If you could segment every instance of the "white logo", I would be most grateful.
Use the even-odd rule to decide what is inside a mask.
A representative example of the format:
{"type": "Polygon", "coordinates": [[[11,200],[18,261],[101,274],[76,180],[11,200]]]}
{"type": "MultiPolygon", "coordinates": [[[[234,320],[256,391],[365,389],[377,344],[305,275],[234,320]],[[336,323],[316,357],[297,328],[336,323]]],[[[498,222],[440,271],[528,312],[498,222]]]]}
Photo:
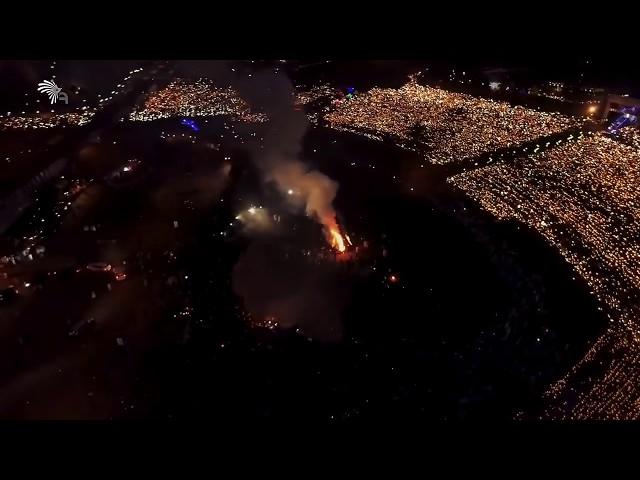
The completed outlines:
{"type": "Polygon", "coordinates": [[[68,104],[68,97],[66,93],[62,91],[61,87],[59,87],[52,81],[46,80],[38,84],[38,90],[39,92],[47,94],[50,100],[51,104],[57,103],[58,99],[68,104]]]}

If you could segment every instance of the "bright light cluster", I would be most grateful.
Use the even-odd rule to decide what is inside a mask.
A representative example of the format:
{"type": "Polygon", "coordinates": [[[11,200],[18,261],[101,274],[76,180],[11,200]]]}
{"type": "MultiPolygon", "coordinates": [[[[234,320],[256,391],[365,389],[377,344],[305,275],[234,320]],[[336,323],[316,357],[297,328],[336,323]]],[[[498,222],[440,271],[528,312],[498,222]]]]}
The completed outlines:
{"type": "Polygon", "coordinates": [[[591,420],[627,420],[640,418],[640,345],[629,331],[613,326],[597,340],[582,360],[575,365],[565,377],[552,386],[545,394],[550,403],[542,417],[552,419],[591,420]],[[581,386],[585,379],[589,381],[587,389],[581,386]],[[606,369],[596,367],[606,365],[606,369]]]}
{"type": "Polygon", "coordinates": [[[10,111],[6,115],[0,115],[0,130],[11,129],[42,129],[58,127],[75,126],[81,126],[89,122],[95,114],[96,110],[112,99],[126,88],[126,83],[137,73],[143,71],[142,67],[128,72],[128,75],[123,78],[110,93],[109,96],[103,97],[99,93],[96,107],[90,107],[86,105],[71,112],[64,113],[46,112],[42,112],[27,113],[23,111],[21,115],[12,115],[10,111]]]}
{"type": "MultiPolygon", "coordinates": [[[[573,372],[583,364],[606,358],[612,348],[616,351],[613,362],[607,361],[607,371],[593,383],[575,406],[567,406],[564,415],[573,418],[628,418],[640,415],[640,363],[640,188],[640,150],[617,141],[599,132],[553,148],[525,160],[519,165],[496,165],[457,175],[449,181],[463,190],[499,219],[516,219],[536,230],[556,247],[588,285],[591,291],[601,302],[612,323],[609,332],[598,342],[607,344],[606,348],[597,343],[573,372]]],[[[548,395],[559,402],[567,393],[569,375],[549,391],[548,395]]]]}
{"type": "MultiPolygon", "coordinates": [[[[637,300],[640,293],[640,169],[640,152],[599,133],[548,150],[521,165],[496,165],[455,176],[450,181],[478,201],[486,209],[500,219],[517,219],[536,229],[551,243],[559,248],[563,255],[587,281],[594,293],[616,313],[631,309],[640,312],[637,300]]],[[[628,326],[636,328],[640,326],[640,314],[637,322],[628,326]]],[[[637,336],[640,342],[640,328],[637,336]]]]}
{"type": "Polygon", "coordinates": [[[164,88],[150,95],[141,110],[134,110],[129,117],[131,121],[150,121],[178,116],[189,117],[226,115],[231,116],[238,120],[248,122],[263,122],[267,119],[265,115],[251,112],[246,102],[238,96],[237,92],[231,88],[218,88],[208,81],[201,79],[192,84],[183,80],[176,80],[164,88]]]}
{"type": "Polygon", "coordinates": [[[79,112],[73,112],[58,114],[36,114],[20,116],[13,116],[0,118],[0,129],[38,129],[71,126],[80,126],[89,122],[92,118],[94,114],[94,110],[85,109],[79,112]]]}
{"type": "Polygon", "coordinates": [[[614,134],[616,139],[637,149],[640,150],[640,129],[635,126],[628,126],[621,129],[614,134]]]}
{"type": "Polygon", "coordinates": [[[325,116],[325,120],[335,129],[386,136],[405,148],[414,148],[424,153],[431,162],[441,164],[457,161],[483,154],[497,149],[514,146],[542,137],[552,135],[582,124],[581,120],[565,117],[559,114],[542,112],[517,106],[513,107],[507,103],[472,97],[468,95],[420,85],[414,79],[399,89],[385,89],[375,88],[363,94],[338,102],[334,111],[325,116]]]}
{"type": "Polygon", "coordinates": [[[327,84],[317,84],[308,89],[304,89],[303,87],[297,87],[297,90],[294,103],[297,106],[306,105],[317,101],[321,99],[331,99],[339,97],[341,91],[327,84]]]}

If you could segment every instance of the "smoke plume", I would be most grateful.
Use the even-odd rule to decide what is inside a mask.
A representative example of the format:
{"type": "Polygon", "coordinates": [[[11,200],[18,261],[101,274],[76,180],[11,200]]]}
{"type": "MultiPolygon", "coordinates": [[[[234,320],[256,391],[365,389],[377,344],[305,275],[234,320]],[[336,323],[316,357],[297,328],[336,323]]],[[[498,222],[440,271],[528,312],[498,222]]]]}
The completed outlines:
{"type": "MultiPolygon", "coordinates": [[[[219,62],[188,62],[179,66],[202,76],[217,78],[221,85],[231,85],[248,104],[253,112],[265,114],[269,120],[260,126],[260,135],[248,137],[256,139],[247,147],[264,183],[274,185],[288,204],[299,211],[303,211],[310,217],[322,225],[328,241],[338,228],[333,202],[339,185],[323,173],[313,169],[302,160],[303,141],[309,125],[306,115],[294,108],[294,88],[287,75],[269,70],[258,72],[241,71],[243,67],[219,62]]],[[[280,239],[257,235],[234,267],[232,283],[234,291],[243,298],[244,304],[256,319],[274,318],[278,325],[285,327],[298,327],[305,335],[322,340],[338,340],[342,333],[341,314],[346,298],[346,284],[339,272],[329,266],[312,265],[301,255],[288,255],[280,239]]],[[[235,125],[236,130],[250,129],[247,133],[254,133],[255,125],[235,125]]]]}
{"type": "Polygon", "coordinates": [[[337,183],[321,172],[311,169],[301,159],[303,140],[309,124],[304,112],[295,110],[293,105],[295,92],[290,80],[283,74],[276,74],[266,71],[242,79],[237,85],[240,95],[248,102],[251,107],[264,113],[270,118],[262,143],[254,145],[252,155],[266,182],[273,183],[290,204],[304,207],[306,214],[321,224],[329,241],[331,230],[337,230],[336,214],[333,203],[338,187],[337,183]]]}
{"type": "Polygon", "coordinates": [[[337,228],[336,213],[333,207],[333,201],[336,195],[338,184],[322,173],[312,169],[301,160],[302,147],[304,136],[309,126],[305,113],[294,108],[295,90],[290,80],[285,73],[267,69],[257,72],[250,72],[237,65],[224,61],[181,61],[176,63],[177,73],[212,78],[220,86],[232,86],[249,105],[253,111],[266,114],[269,118],[267,129],[261,140],[250,146],[252,157],[260,171],[264,181],[275,185],[288,203],[296,207],[303,207],[306,214],[324,226],[325,234],[330,241],[330,231],[337,228]]]}

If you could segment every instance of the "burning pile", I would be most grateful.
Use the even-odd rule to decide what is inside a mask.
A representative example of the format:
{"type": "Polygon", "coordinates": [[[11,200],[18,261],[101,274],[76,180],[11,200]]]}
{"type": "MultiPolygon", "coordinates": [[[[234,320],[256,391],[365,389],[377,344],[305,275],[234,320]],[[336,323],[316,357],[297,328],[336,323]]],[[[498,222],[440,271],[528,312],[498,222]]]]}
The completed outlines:
{"type": "Polygon", "coordinates": [[[349,237],[345,232],[344,236],[340,231],[340,230],[336,223],[335,227],[330,227],[329,230],[328,240],[331,247],[340,253],[345,253],[348,247],[353,245],[349,237]]]}
{"type": "Polygon", "coordinates": [[[339,252],[343,253],[346,249],[345,243],[343,237],[340,232],[336,229],[332,228],[330,231],[331,238],[330,240],[331,246],[339,252]]]}

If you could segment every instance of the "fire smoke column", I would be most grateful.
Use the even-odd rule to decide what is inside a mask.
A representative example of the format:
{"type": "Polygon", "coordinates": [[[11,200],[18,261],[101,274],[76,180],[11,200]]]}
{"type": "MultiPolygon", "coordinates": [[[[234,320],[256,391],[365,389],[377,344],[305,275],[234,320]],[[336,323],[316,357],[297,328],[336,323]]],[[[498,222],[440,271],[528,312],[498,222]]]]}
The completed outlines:
{"type": "Polygon", "coordinates": [[[336,219],[336,213],[333,207],[333,201],[337,192],[338,184],[327,176],[315,170],[307,170],[302,162],[292,160],[283,162],[275,162],[275,168],[266,172],[267,180],[274,181],[282,193],[288,195],[291,203],[304,203],[305,213],[322,225],[326,239],[336,249],[342,253],[346,248],[336,219]]]}
{"type": "Polygon", "coordinates": [[[262,72],[238,82],[238,90],[253,108],[267,114],[269,118],[269,125],[262,144],[253,146],[253,156],[266,181],[275,183],[282,194],[291,203],[298,206],[303,205],[306,213],[322,225],[327,241],[340,252],[345,251],[345,244],[339,229],[333,204],[338,188],[338,183],[316,170],[312,170],[300,160],[303,139],[309,125],[305,113],[294,109],[294,89],[289,79],[283,74],[275,74],[271,72],[262,72]]]}
{"type": "MultiPolygon", "coordinates": [[[[266,319],[283,328],[297,327],[303,335],[323,341],[336,341],[342,337],[342,312],[348,299],[349,281],[330,265],[317,265],[310,269],[308,261],[297,257],[289,258],[281,254],[281,243],[268,237],[254,239],[235,265],[232,278],[234,292],[242,298],[245,307],[257,321],[266,319]]],[[[263,72],[235,79],[235,87],[253,111],[266,114],[269,119],[261,139],[256,138],[248,148],[264,183],[273,184],[288,203],[321,224],[327,241],[338,251],[345,249],[333,206],[338,187],[338,183],[301,161],[303,139],[309,125],[305,113],[293,109],[294,87],[285,75],[263,72]]]]}

